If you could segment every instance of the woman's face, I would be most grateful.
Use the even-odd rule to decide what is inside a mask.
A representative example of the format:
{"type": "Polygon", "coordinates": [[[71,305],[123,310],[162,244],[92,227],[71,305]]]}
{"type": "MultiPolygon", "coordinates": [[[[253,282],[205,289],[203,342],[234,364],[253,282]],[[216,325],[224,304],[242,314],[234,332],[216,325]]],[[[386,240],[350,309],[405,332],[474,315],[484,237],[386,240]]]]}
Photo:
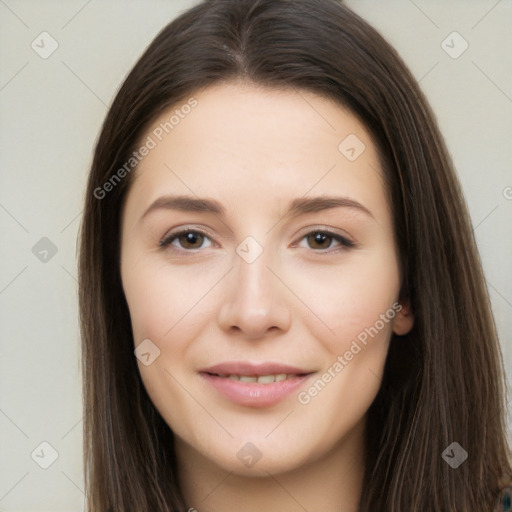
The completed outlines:
{"type": "Polygon", "coordinates": [[[329,100],[304,91],[264,89],[235,83],[213,86],[195,95],[193,100],[173,107],[157,119],[140,141],[149,148],[139,164],[123,210],[121,265],[122,281],[131,316],[138,368],[150,398],[176,436],[179,457],[211,463],[238,474],[275,474],[361,447],[365,415],[378,392],[391,333],[404,334],[412,327],[412,318],[399,303],[400,275],[390,209],[375,148],[366,129],[353,115],[329,100]]]}

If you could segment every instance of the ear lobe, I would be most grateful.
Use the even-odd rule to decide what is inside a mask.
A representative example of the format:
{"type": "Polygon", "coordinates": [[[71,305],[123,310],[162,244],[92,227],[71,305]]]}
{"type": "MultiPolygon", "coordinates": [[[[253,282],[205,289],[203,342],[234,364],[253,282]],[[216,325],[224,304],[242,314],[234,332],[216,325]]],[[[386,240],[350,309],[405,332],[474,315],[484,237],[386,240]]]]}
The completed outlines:
{"type": "Polygon", "coordinates": [[[404,335],[410,332],[414,324],[414,316],[412,312],[412,309],[408,300],[404,301],[400,301],[401,309],[397,312],[395,317],[393,320],[393,332],[398,335],[404,335]]]}

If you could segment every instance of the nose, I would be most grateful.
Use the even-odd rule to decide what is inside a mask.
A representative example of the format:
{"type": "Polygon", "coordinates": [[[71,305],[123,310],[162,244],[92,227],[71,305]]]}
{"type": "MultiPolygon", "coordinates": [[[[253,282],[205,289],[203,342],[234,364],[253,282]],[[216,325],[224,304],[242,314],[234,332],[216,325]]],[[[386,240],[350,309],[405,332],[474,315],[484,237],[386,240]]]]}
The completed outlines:
{"type": "Polygon", "coordinates": [[[269,267],[264,254],[251,264],[238,257],[235,260],[235,268],[228,274],[224,289],[223,302],[219,310],[218,322],[222,329],[226,331],[243,333],[246,338],[253,340],[263,338],[273,331],[285,331],[289,329],[291,321],[291,314],[286,301],[284,286],[269,267]]]}

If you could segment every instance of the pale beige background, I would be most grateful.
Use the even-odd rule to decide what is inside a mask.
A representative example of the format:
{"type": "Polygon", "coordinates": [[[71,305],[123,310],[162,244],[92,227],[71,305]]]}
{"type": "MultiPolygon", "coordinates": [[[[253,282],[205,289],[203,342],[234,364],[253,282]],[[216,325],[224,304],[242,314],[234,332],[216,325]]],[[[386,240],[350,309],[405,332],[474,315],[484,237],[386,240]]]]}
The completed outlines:
{"type": "MultiPolygon", "coordinates": [[[[0,271],[0,454],[0,511],[82,511],[84,504],[81,445],[81,406],[76,291],[76,236],[81,216],[83,193],[92,147],[109,104],[126,73],[157,32],[179,12],[196,2],[185,0],[116,1],[110,0],[70,1],[0,0],[0,217],[2,260],[0,271]],[[30,46],[44,30],[58,42],[58,49],[44,60],[30,46]],[[58,252],[42,263],[31,250],[43,236],[51,240],[58,252]],[[42,469],[34,460],[50,462],[51,451],[40,442],[48,442],[59,455],[49,469],[42,469]]],[[[346,2],[383,33],[405,59],[432,103],[458,170],[465,191],[485,269],[506,363],[512,369],[512,143],[512,0],[477,0],[353,0],[346,2]],[[449,56],[440,45],[455,30],[470,46],[457,60],[449,56]]],[[[452,53],[462,49],[463,39],[451,36],[447,41],[452,53]]]]}

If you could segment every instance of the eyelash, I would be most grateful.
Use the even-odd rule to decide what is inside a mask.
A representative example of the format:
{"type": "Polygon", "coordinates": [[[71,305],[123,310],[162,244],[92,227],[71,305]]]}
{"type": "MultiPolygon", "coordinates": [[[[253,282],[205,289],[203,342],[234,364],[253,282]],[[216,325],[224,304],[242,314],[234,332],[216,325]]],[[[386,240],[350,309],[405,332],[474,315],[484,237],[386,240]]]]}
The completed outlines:
{"type": "MultiPolygon", "coordinates": [[[[321,234],[333,239],[339,243],[339,247],[343,247],[346,249],[350,249],[356,246],[356,244],[347,238],[331,231],[323,229],[323,230],[318,229],[307,233],[299,240],[301,241],[310,236],[316,234],[321,234]]],[[[159,242],[159,247],[164,248],[172,245],[172,241],[179,239],[179,237],[191,233],[200,235],[206,238],[210,239],[210,236],[202,230],[192,229],[187,229],[177,232],[171,233],[159,242]]],[[[319,250],[312,249],[314,252],[322,254],[324,253],[335,252],[330,248],[325,249],[317,249],[319,250]]],[[[185,252],[196,252],[202,249],[193,249],[177,248],[174,250],[185,252]]]]}

